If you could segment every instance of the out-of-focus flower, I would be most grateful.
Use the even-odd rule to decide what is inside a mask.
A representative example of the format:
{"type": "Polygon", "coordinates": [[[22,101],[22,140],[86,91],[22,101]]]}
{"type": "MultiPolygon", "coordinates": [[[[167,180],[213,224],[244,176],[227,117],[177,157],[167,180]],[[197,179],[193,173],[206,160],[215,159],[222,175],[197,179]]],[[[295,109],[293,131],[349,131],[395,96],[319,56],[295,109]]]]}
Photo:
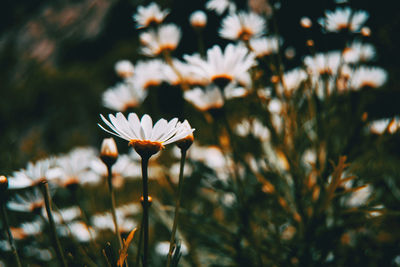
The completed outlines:
{"type": "Polygon", "coordinates": [[[122,113],[117,113],[116,116],[109,114],[110,122],[101,114],[101,118],[112,131],[107,130],[102,125],[98,124],[104,131],[117,136],[128,141],[131,146],[137,151],[139,155],[144,156],[140,153],[151,153],[151,155],[156,153],[166,145],[177,141],[191,133],[195,129],[181,129],[185,126],[178,124],[178,119],[174,118],[168,122],[164,119],[161,119],[153,126],[152,120],[150,116],[145,114],[140,121],[138,117],[135,113],[130,113],[127,120],[122,113]]]}
{"type": "Polygon", "coordinates": [[[53,168],[55,159],[53,158],[49,158],[47,159],[43,159],[38,161],[34,163],[30,162],[27,165],[26,169],[22,169],[13,173],[13,176],[9,177],[8,181],[9,185],[9,189],[18,189],[33,186],[38,183],[47,178],[49,172],[53,168]]]}
{"type": "Polygon", "coordinates": [[[104,138],[101,147],[100,155],[103,156],[117,158],[118,156],[118,152],[116,144],[114,139],[112,138],[104,138]]]}
{"type": "Polygon", "coordinates": [[[49,172],[49,180],[57,182],[60,186],[65,187],[75,186],[79,184],[97,184],[102,180],[88,168],[91,166],[89,165],[92,160],[97,157],[97,153],[95,149],[88,147],[83,147],[81,148],[77,148],[73,150],[67,154],[58,158],[56,163],[57,167],[52,170],[52,172],[49,172]]]}
{"type": "Polygon", "coordinates": [[[270,132],[268,128],[267,127],[263,125],[261,121],[257,119],[252,119],[254,120],[244,120],[237,124],[235,128],[235,131],[238,135],[243,137],[247,136],[251,134],[255,137],[260,139],[261,140],[268,140],[270,136],[270,132]]]}
{"type": "MultiPolygon", "coordinates": [[[[169,252],[170,242],[168,241],[161,241],[163,242],[158,242],[155,247],[155,251],[160,255],[167,256],[169,252]]],[[[181,251],[182,255],[186,255],[188,254],[188,250],[187,246],[184,243],[180,243],[180,253],[181,251]]]]}
{"type": "Polygon", "coordinates": [[[358,32],[361,28],[369,16],[368,12],[360,10],[361,11],[353,11],[351,8],[347,7],[345,8],[338,8],[334,11],[325,11],[325,18],[320,18],[318,21],[325,30],[329,32],[337,32],[344,29],[347,29],[352,32],[358,32]]]}
{"type": "Polygon", "coordinates": [[[358,207],[364,205],[370,197],[372,193],[373,189],[371,185],[367,185],[351,193],[345,204],[350,207],[358,207]]]}
{"type": "Polygon", "coordinates": [[[230,13],[235,12],[236,8],[236,5],[228,0],[209,0],[206,4],[206,8],[209,10],[213,10],[219,15],[220,15],[225,12],[226,9],[228,9],[230,13]]]}
{"type": "Polygon", "coordinates": [[[250,40],[249,44],[251,49],[256,55],[259,58],[270,55],[274,53],[277,53],[279,49],[279,38],[275,37],[262,37],[260,38],[255,38],[250,40]]]}
{"type": "Polygon", "coordinates": [[[108,89],[102,94],[103,105],[108,108],[117,111],[124,111],[130,108],[136,107],[140,105],[144,100],[147,95],[147,92],[141,88],[133,86],[133,84],[128,82],[123,83],[119,83],[115,86],[108,89]]]}
{"type": "Polygon", "coordinates": [[[360,31],[363,36],[367,37],[371,35],[371,31],[369,27],[365,26],[361,28],[361,31],[360,31]]]}
{"type": "Polygon", "coordinates": [[[50,250],[46,248],[41,248],[37,247],[37,244],[33,245],[26,245],[23,249],[23,255],[25,256],[23,257],[39,259],[38,260],[47,262],[53,259],[55,257],[54,256],[50,250]]]}
{"type": "Polygon", "coordinates": [[[304,59],[304,63],[307,67],[307,71],[312,75],[336,75],[339,68],[341,60],[341,53],[338,51],[330,51],[332,52],[324,53],[318,53],[314,56],[306,56],[304,59]]]}
{"type": "Polygon", "coordinates": [[[358,41],[355,41],[343,51],[343,58],[346,63],[352,63],[365,62],[370,60],[374,58],[376,53],[374,46],[370,44],[364,44],[358,41]]]}
{"type": "Polygon", "coordinates": [[[162,23],[166,16],[168,15],[169,11],[168,9],[162,10],[160,8],[156,3],[152,2],[151,4],[146,7],[142,6],[139,6],[137,12],[132,18],[136,21],[138,29],[139,28],[143,28],[148,27],[150,24],[155,23],[153,24],[158,24],[162,23]]]}
{"type": "Polygon", "coordinates": [[[14,239],[18,240],[22,240],[32,236],[35,236],[42,233],[43,228],[43,224],[41,220],[36,220],[32,222],[21,223],[20,227],[10,227],[10,229],[12,233],[14,239]]]}
{"type": "MultiPolygon", "coordinates": [[[[108,213],[104,213],[96,214],[92,217],[92,224],[96,229],[101,230],[108,230],[113,231],[115,230],[115,226],[112,217],[111,213],[106,212],[108,213]]],[[[132,219],[124,217],[122,213],[117,213],[117,219],[119,227],[120,232],[123,233],[128,233],[135,228],[138,224],[132,219]]]]}
{"type": "Polygon", "coordinates": [[[205,85],[209,82],[203,77],[199,77],[195,72],[192,65],[188,64],[177,59],[172,60],[173,67],[164,63],[163,68],[164,80],[174,86],[184,83],[191,85],[205,85]]]}
{"type": "Polygon", "coordinates": [[[220,36],[223,38],[233,40],[242,40],[247,41],[253,38],[259,37],[265,33],[266,27],[266,22],[264,18],[252,12],[248,13],[242,11],[237,14],[235,13],[229,15],[223,19],[221,28],[219,31],[220,36]]]}
{"type": "Polygon", "coordinates": [[[300,25],[304,28],[311,28],[312,26],[312,22],[310,18],[308,17],[302,17],[300,20],[300,25]]]}
{"type": "Polygon", "coordinates": [[[207,16],[203,11],[199,10],[197,10],[190,15],[189,20],[192,27],[197,28],[203,28],[206,26],[207,22],[207,16]]]}
{"type": "Polygon", "coordinates": [[[147,89],[151,87],[160,85],[164,78],[164,74],[163,70],[165,63],[158,59],[151,60],[143,61],[138,61],[135,67],[135,75],[127,81],[133,84],[131,85],[140,89],[147,89]]]}
{"type": "Polygon", "coordinates": [[[364,87],[368,87],[375,88],[381,87],[386,81],[388,76],[386,71],[384,69],[377,67],[368,67],[362,66],[358,68],[357,68],[352,75],[350,81],[350,88],[354,90],[358,90],[364,87]]]}
{"type": "Polygon", "coordinates": [[[127,78],[131,77],[134,73],[134,67],[132,63],[128,60],[119,60],[115,65],[115,70],[118,75],[123,78],[127,78]]]}
{"type": "Polygon", "coordinates": [[[205,111],[211,109],[217,109],[221,108],[224,104],[223,96],[222,95],[220,91],[217,87],[209,87],[204,90],[200,88],[197,87],[193,89],[188,91],[184,91],[184,99],[189,102],[193,104],[196,108],[202,111],[205,111]]]}
{"type": "Polygon", "coordinates": [[[71,206],[73,207],[70,207],[58,210],[58,212],[54,212],[53,215],[54,221],[59,224],[70,222],[78,218],[83,214],[81,214],[81,210],[80,208],[76,206],[71,206]]]}
{"type": "Polygon", "coordinates": [[[395,133],[400,127],[400,119],[397,117],[393,118],[387,118],[371,121],[368,126],[371,133],[377,134],[379,135],[384,133],[387,132],[391,134],[395,133]]]}
{"type": "Polygon", "coordinates": [[[288,59],[293,59],[295,57],[296,53],[296,51],[294,47],[287,47],[284,52],[285,57],[288,59]]]}
{"type": "MultiPolygon", "coordinates": [[[[303,82],[308,78],[307,74],[304,70],[300,68],[297,68],[292,70],[285,73],[284,72],[283,79],[286,92],[286,93],[290,93],[298,89],[303,82]]],[[[282,90],[281,85],[280,83],[279,85],[279,89],[282,90]]]]}
{"type": "Polygon", "coordinates": [[[277,132],[281,132],[283,127],[282,116],[281,117],[282,107],[282,102],[279,100],[275,98],[274,98],[270,100],[268,104],[268,110],[271,114],[271,116],[272,124],[277,132]]]}
{"type": "Polygon", "coordinates": [[[68,223],[68,227],[71,233],[77,241],[84,243],[90,242],[92,238],[95,238],[96,236],[96,232],[92,229],[88,227],[85,223],[78,221],[80,222],[76,222],[68,223]]]}
{"type": "Polygon", "coordinates": [[[207,59],[203,60],[199,56],[193,55],[195,56],[184,55],[184,59],[193,66],[193,69],[197,75],[215,83],[223,89],[226,85],[226,84],[235,80],[239,81],[242,80],[250,80],[248,71],[252,66],[256,64],[255,58],[255,54],[249,51],[246,47],[239,45],[228,44],[223,53],[220,47],[216,45],[207,51],[207,59]]]}
{"type": "Polygon", "coordinates": [[[36,214],[40,214],[41,210],[44,205],[44,201],[43,196],[39,190],[38,188],[34,188],[32,191],[28,191],[16,194],[11,197],[7,203],[7,208],[11,210],[23,212],[27,212],[36,214]]]}
{"type": "Polygon", "coordinates": [[[177,25],[173,24],[166,24],[161,26],[156,30],[150,30],[146,32],[140,34],[140,41],[144,46],[141,51],[144,55],[151,56],[155,56],[159,55],[163,52],[166,51],[170,52],[175,50],[181,38],[181,31],[177,25]]]}

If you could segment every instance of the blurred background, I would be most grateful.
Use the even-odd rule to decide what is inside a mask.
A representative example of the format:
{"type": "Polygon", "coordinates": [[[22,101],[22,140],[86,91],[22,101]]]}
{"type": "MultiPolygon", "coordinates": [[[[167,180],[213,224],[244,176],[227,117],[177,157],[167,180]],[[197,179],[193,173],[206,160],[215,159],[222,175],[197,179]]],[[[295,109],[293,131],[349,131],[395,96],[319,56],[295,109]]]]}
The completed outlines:
{"type": "MultiPolygon", "coordinates": [[[[76,146],[85,145],[99,146],[101,138],[105,136],[96,125],[99,120],[99,113],[111,112],[101,106],[101,93],[119,80],[114,71],[114,63],[121,59],[128,59],[134,62],[141,57],[138,52],[138,32],[131,17],[138,5],[146,5],[151,1],[117,0],[48,1],[26,0],[15,1],[5,0],[0,11],[0,167],[1,173],[8,174],[12,171],[24,167],[27,162],[49,155],[67,151],[76,146]]],[[[399,96],[400,58],[400,19],[391,0],[379,1],[350,1],[353,7],[366,10],[371,14],[367,22],[372,31],[370,42],[376,46],[378,56],[375,64],[387,70],[389,74],[389,79],[384,88],[375,92],[368,105],[370,118],[387,117],[399,112],[398,103],[399,96]]],[[[340,41],[336,34],[322,40],[319,28],[306,34],[299,24],[301,16],[309,16],[314,21],[323,15],[324,10],[335,7],[333,1],[307,0],[309,1],[283,1],[278,14],[278,26],[284,39],[284,47],[294,47],[297,55],[292,62],[296,66],[306,53],[305,43],[311,33],[316,45],[321,50],[328,50],[340,41]]],[[[166,19],[178,24],[184,31],[183,38],[176,54],[192,53],[196,48],[194,34],[188,23],[188,16],[195,10],[204,7],[205,1],[191,1],[189,6],[184,0],[160,1],[161,6],[170,8],[171,13],[166,19]]],[[[166,116],[183,115],[181,94],[175,94],[167,99],[168,103],[162,106],[160,111],[166,116]]],[[[210,14],[209,23],[206,30],[206,46],[214,45],[217,28],[215,14],[210,14]]],[[[237,1],[239,6],[247,5],[247,1],[237,1]]],[[[395,145],[399,147],[397,139],[395,145]]]]}

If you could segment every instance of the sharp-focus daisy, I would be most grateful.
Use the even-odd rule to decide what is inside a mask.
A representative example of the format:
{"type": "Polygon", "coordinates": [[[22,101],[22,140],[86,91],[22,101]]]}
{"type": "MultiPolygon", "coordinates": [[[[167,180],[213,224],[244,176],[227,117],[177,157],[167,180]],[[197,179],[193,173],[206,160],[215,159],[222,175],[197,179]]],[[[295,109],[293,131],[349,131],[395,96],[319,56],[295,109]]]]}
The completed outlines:
{"type": "Polygon", "coordinates": [[[364,87],[369,87],[376,88],[382,86],[386,81],[388,76],[386,71],[385,70],[378,67],[368,67],[362,66],[357,69],[356,69],[351,77],[350,82],[350,88],[354,90],[358,90],[364,87]]]}
{"type": "Polygon", "coordinates": [[[194,88],[194,89],[184,92],[184,99],[189,102],[193,104],[196,108],[202,111],[204,111],[212,109],[217,109],[221,108],[224,104],[223,96],[222,95],[220,90],[216,87],[211,87],[207,88],[204,90],[198,87],[194,88]]]}
{"type": "Polygon", "coordinates": [[[141,42],[144,46],[141,51],[144,55],[151,56],[156,56],[160,54],[165,51],[174,51],[178,45],[181,38],[181,31],[177,25],[173,24],[166,24],[161,26],[156,30],[150,30],[146,32],[140,34],[139,38],[141,42]]]}
{"type": "Polygon", "coordinates": [[[120,112],[115,115],[110,114],[109,116],[110,122],[101,114],[102,119],[111,130],[111,131],[98,124],[104,131],[117,136],[128,141],[130,145],[134,148],[139,155],[143,156],[143,153],[148,153],[151,155],[156,153],[166,145],[177,141],[185,137],[195,130],[193,129],[181,129],[185,126],[178,123],[177,117],[169,121],[161,119],[155,123],[154,128],[151,117],[146,114],[139,120],[138,116],[134,113],[130,113],[127,118],[120,112]]]}
{"type": "Polygon", "coordinates": [[[8,179],[9,189],[17,189],[29,187],[34,185],[38,183],[47,178],[48,173],[54,165],[54,158],[40,160],[34,163],[30,162],[27,165],[26,169],[22,169],[13,173],[13,176],[8,179]]]}
{"type": "Polygon", "coordinates": [[[140,6],[138,8],[137,12],[134,16],[133,14],[133,18],[136,22],[138,28],[143,28],[147,27],[152,23],[156,24],[160,24],[165,18],[168,14],[170,10],[161,10],[159,6],[155,3],[154,2],[147,6],[148,7],[140,6]]]}
{"type": "Polygon", "coordinates": [[[358,41],[354,41],[353,43],[346,48],[343,52],[343,58],[346,63],[352,63],[365,62],[370,60],[374,58],[376,53],[374,46],[371,44],[364,44],[358,41]]]}
{"type": "Polygon", "coordinates": [[[251,49],[256,55],[259,58],[270,55],[274,53],[277,53],[279,49],[279,42],[280,44],[279,38],[275,37],[262,37],[260,38],[255,38],[250,40],[249,44],[251,49]]]}
{"type": "Polygon", "coordinates": [[[223,19],[221,28],[219,31],[220,36],[226,39],[235,40],[242,40],[247,41],[252,38],[259,37],[265,33],[266,27],[266,22],[264,18],[252,12],[248,13],[243,11],[236,14],[237,13],[230,14],[223,19]]]}
{"type": "Polygon", "coordinates": [[[206,8],[209,10],[213,10],[219,15],[220,15],[225,12],[226,9],[228,9],[230,13],[235,12],[236,8],[236,5],[228,0],[209,0],[206,4],[206,8]]]}
{"type": "Polygon", "coordinates": [[[215,83],[221,87],[219,88],[224,88],[229,82],[244,79],[245,75],[249,77],[244,80],[250,80],[248,71],[252,66],[256,64],[255,58],[255,54],[249,51],[246,47],[239,45],[228,44],[223,53],[220,47],[216,45],[207,51],[207,59],[205,60],[201,59],[198,55],[188,56],[190,55],[184,55],[184,59],[193,66],[193,70],[197,75],[215,83]]]}
{"type": "Polygon", "coordinates": [[[119,83],[115,86],[108,89],[103,93],[102,97],[103,105],[108,108],[112,110],[119,111],[124,111],[130,108],[136,107],[140,105],[144,100],[147,95],[147,91],[139,87],[134,86],[131,82],[126,82],[122,83],[119,83]]]}
{"type": "Polygon", "coordinates": [[[354,12],[351,8],[347,7],[348,8],[338,8],[334,11],[325,11],[325,18],[320,18],[318,21],[325,30],[331,32],[337,32],[344,29],[347,29],[352,32],[358,32],[361,28],[369,16],[368,12],[360,10],[354,12]]]}
{"type": "Polygon", "coordinates": [[[152,59],[154,60],[142,61],[138,61],[135,67],[135,75],[127,81],[133,86],[138,88],[147,89],[151,87],[160,85],[164,79],[164,75],[163,71],[165,63],[158,59],[152,59]]]}
{"type": "Polygon", "coordinates": [[[128,60],[120,60],[115,64],[114,68],[116,72],[119,76],[123,78],[127,78],[131,77],[134,73],[134,67],[132,63],[128,60]]]}
{"type": "Polygon", "coordinates": [[[190,15],[189,20],[192,27],[197,28],[203,28],[206,26],[207,22],[207,16],[203,11],[199,10],[197,10],[190,15]]]}

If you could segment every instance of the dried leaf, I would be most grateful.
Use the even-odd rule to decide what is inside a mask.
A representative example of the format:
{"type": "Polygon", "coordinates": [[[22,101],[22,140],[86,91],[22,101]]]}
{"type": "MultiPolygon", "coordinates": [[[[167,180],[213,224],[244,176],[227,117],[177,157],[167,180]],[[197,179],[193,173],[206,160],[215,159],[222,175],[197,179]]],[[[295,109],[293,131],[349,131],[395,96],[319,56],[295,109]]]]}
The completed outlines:
{"type": "Polygon", "coordinates": [[[117,264],[117,265],[122,267],[128,254],[127,253],[128,248],[130,244],[134,237],[135,233],[137,230],[137,228],[134,228],[129,234],[127,238],[128,239],[123,240],[123,247],[121,251],[120,252],[119,258],[117,264]]]}

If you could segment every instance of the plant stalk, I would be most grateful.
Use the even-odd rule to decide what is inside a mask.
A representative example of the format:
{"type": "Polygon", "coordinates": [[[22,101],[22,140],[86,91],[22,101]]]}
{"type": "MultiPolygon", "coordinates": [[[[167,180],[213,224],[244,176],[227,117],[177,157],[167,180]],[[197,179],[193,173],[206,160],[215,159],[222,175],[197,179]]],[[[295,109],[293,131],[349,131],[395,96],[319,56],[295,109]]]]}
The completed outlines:
{"type": "Polygon", "coordinates": [[[14,244],[14,240],[9,226],[8,219],[4,202],[0,200],[1,202],[1,207],[2,219],[4,226],[5,229],[7,233],[8,237],[9,244],[10,246],[15,259],[16,264],[18,267],[22,267],[20,259],[18,253],[14,244]]]}
{"type": "Polygon", "coordinates": [[[142,156],[142,160],[141,164],[142,170],[142,175],[143,181],[142,179],[143,187],[143,200],[142,204],[143,208],[143,259],[143,267],[148,267],[148,251],[149,229],[149,220],[148,209],[149,205],[148,198],[148,162],[150,157],[148,156],[142,156]]]}

